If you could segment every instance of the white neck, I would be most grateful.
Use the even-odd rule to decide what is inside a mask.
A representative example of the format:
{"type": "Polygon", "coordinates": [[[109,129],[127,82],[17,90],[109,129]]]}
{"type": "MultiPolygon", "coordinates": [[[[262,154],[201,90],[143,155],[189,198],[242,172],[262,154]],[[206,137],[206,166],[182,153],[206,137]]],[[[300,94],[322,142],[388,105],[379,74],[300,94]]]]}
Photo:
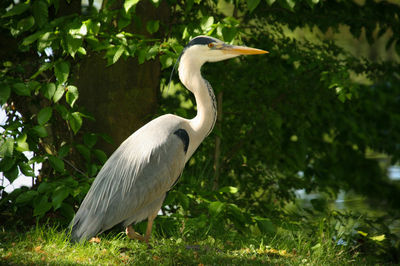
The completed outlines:
{"type": "Polygon", "coordinates": [[[210,133],[214,126],[217,115],[217,110],[215,96],[210,84],[202,77],[200,71],[201,67],[204,62],[199,61],[192,57],[186,56],[184,54],[181,59],[179,67],[179,76],[181,81],[186,87],[189,90],[194,94],[197,106],[197,114],[194,119],[189,120],[190,131],[192,131],[189,147],[187,154],[187,158],[188,160],[206,136],[210,133]]]}

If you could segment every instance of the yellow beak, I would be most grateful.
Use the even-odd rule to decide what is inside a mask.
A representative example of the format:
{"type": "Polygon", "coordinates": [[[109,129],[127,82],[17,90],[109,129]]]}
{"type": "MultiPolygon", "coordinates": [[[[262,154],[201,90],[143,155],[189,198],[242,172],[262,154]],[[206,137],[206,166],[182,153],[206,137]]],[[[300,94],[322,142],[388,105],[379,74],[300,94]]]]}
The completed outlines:
{"type": "Polygon", "coordinates": [[[242,46],[238,46],[228,45],[224,44],[226,45],[223,45],[222,50],[227,53],[234,54],[246,55],[261,54],[265,54],[270,52],[264,50],[242,46]]]}

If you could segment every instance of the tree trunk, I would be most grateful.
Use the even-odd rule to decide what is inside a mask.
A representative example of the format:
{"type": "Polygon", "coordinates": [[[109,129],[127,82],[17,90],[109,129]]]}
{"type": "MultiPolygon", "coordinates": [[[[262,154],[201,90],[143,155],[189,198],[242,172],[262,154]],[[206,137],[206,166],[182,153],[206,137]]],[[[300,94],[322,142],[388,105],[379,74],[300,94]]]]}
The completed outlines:
{"type": "Polygon", "coordinates": [[[113,139],[115,145],[105,144],[101,147],[108,153],[113,152],[117,146],[137,129],[148,121],[156,111],[159,87],[159,82],[160,68],[158,60],[153,60],[138,66],[136,59],[123,60],[119,60],[116,64],[106,67],[107,62],[103,59],[101,54],[93,54],[86,59],[81,65],[78,72],[77,83],[80,93],[79,104],[87,109],[91,115],[95,116],[95,121],[86,120],[84,124],[84,129],[92,132],[101,133],[105,133],[113,139]]]}
{"type": "MultiPolygon", "coordinates": [[[[161,68],[158,58],[148,61],[143,64],[139,65],[136,59],[130,58],[126,60],[121,59],[116,63],[106,68],[107,62],[100,53],[93,53],[86,58],[80,65],[79,69],[76,76],[76,85],[78,86],[80,94],[79,101],[80,106],[84,106],[97,120],[93,122],[86,120],[84,124],[84,130],[88,130],[96,133],[105,133],[111,137],[115,143],[111,144],[104,142],[100,143],[102,149],[109,155],[129,136],[136,130],[150,120],[157,110],[159,93],[159,84],[161,68]]],[[[161,20],[161,23],[165,23],[168,18],[169,10],[168,5],[165,3],[156,8],[152,5],[150,1],[144,1],[139,3],[136,9],[136,14],[140,16],[141,24],[132,24],[125,30],[128,31],[146,35],[146,29],[145,25],[148,20],[161,20]]]]}

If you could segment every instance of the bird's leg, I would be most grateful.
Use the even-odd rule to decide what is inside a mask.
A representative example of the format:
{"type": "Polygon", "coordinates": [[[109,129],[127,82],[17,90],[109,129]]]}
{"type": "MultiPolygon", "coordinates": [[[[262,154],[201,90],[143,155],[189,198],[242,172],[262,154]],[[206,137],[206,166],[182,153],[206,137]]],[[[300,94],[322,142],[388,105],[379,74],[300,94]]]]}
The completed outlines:
{"type": "Polygon", "coordinates": [[[133,225],[128,225],[130,226],[126,227],[126,235],[131,239],[135,239],[141,241],[145,241],[145,238],[141,235],[134,231],[134,230],[132,226],[133,225]]]}
{"type": "Polygon", "coordinates": [[[126,226],[126,232],[127,236],[131,239],[134,239],[148,243],[151,235],[152,228],[153,222],[156,217],[158,213],[158,211],[148,217],[148,220],[146,232],[145,236],[140,235],[139,233],[135,232],[132,226],[130,224],[127,228],[126,226]]]}
{"type": "Polygon", "coordinates": [[[154,214],[149,216],[148,219],[147,227],[146,232],[144,239],[144,240],[147,244],[149,240],[151,235],[152,228],[153,222],[157,215],[158,215],[158,211],[157,210],[154,214]]]}

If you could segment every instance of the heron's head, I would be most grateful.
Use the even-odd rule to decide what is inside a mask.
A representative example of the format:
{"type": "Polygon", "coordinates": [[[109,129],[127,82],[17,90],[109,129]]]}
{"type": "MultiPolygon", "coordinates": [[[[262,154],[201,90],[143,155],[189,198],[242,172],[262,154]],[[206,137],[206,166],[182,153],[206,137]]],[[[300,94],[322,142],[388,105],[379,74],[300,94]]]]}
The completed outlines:
{"type": "Polygon", "coordinates": [[[267,51],[243,46],[238,46],[227,44],[222,41],[212,37],[206,36],[197,36],[191,40],[182,52],[178,60],[179,61],[179,76],[181,81],[190,89],[190,87],[188,83],[191,79],[192,74],[198,72],[203,64],[207,62],[216,62],[239,56],[240,55],[263,54],[268,53],[267,51]]]}
{"type": "Polygon", "coordinates": [[[235,57],[241,55],[264,54],[269,52],[259,49],[251,48],[250,47],[230,45],[225,43],[222,41],[212,37],[206,36],[198,36],[193,38],[184,49],[181,56],[183,60],[183,58],[189,59],[192,61],[196,61],[202,65],[206,62],[215,62],[224,60],[235,57]]]}

